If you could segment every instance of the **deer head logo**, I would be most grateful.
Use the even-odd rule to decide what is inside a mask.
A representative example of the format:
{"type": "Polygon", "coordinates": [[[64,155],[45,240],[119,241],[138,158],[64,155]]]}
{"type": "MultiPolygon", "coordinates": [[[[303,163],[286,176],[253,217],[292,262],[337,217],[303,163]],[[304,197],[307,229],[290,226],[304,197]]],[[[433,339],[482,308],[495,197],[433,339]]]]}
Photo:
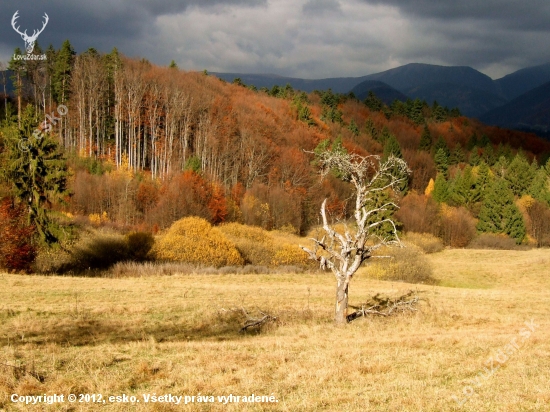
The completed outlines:
{"type": "Polygon", "coordinates": [[[19,34],[20,34],[22,38],[25,42],[25,47],[28,54],[32,53],[34,49],[35,43],[39,35],[44,29],[48,23],[49,19],[48,14],[44,13],[44,20],[42,28],[39,30],[34,30],[32,35],[30,36],[27,35],[26,30],[22,33],[19,29],[19,26],[16,27],[18,16],[19,18],[18,11],[16,11],[12,18],[12,21],[11,21],[13,29],[19,34]]]}

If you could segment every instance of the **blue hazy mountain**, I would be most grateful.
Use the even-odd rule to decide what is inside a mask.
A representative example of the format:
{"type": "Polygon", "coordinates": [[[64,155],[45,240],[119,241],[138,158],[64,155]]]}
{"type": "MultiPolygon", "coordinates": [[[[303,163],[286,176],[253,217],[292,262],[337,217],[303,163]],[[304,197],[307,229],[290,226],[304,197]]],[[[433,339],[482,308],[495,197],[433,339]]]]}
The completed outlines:
{"type": "Polygon", "coordinates": [[[546,136],[550,136],[550,81],[513,99],[502,106],[494,109],[481,116],[480,120],[488,124],[509,128],[523,130],[532,131],[540,135],[546,136]]]}
{"type": "Polygon", "coordinates": [[[358,100],[364,100],[368,95],[371,91],[381,100],[386,104],[389,105],[395,100],[406,101],[409,97],[397,90],[383,82],[375,80],[365,80],[354,87],[351,91],[355,96],[358,100]]]}

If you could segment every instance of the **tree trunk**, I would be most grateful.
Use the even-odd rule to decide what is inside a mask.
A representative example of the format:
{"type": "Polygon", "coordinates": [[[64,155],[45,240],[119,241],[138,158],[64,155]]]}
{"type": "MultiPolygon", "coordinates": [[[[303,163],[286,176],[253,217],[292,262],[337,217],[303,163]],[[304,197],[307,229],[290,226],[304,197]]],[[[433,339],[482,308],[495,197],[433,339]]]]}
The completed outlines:
{"type": "Polygon", "coordinates": [[[349,284],[344,281],[339,279],[338,282],[336,293],[335,321],[338,324],[343,324],[347,323],[348,294],[348,290],[349,284]]]}

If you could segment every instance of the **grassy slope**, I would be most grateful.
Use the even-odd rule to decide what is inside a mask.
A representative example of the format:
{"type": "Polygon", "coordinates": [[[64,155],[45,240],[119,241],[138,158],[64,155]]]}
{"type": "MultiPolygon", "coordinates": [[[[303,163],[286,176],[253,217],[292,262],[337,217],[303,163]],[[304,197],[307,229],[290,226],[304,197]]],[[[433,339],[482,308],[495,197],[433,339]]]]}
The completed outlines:
{"type": "MultiPolygon", "coordinates": [[[[550,401],[550,306],[550,278],[546,273],[550,264],[549,250],[519,252],[501,251],[449,250],[430,256],[436,275],[447,287],[419,286],[428,302],[420,315],[390,319],[361,319],[340,330],[331,324],[334,284],[331,275],[214,275],[116,279],[105,279],[0,275],[0,410],[60,410],[61,406],[18,408],[7,400],[9,394],[76,393],[128,394],[221,395],[276,395],[278,404],[258,404],[245,408],[243,404],[147,405],[140,403],[130,410],[267,410],[300,411],[326,410],[343,411],[513,411],[548,410],[550,401]],[[484,368],[486,361],[515,337],[521,347],[477,388],[461,409],[450,396],[462,397],[462,389],[484,368]],[[239,320],[235,313],[221,310],[243,306],[253,311],[256,306],[279,315],[280,325],[257,334],[238,334],[239,320]],[[25,365],[45,377],[43,384],[31,376],[18,373],[6,365],[25,365]],[[532,319],[539,325],[525,343],[519,335],[525,321],[532,319]]],[[[352,304],[378,292],[399,293],[410,285],[370,280],[362,274],[350,286],[352,304]]],[[[105,404],[103,410],[128,410],[128,404],[105,404]]],[[[76,410],[97,410],[97,404],[79,404],[76,410]]]]}

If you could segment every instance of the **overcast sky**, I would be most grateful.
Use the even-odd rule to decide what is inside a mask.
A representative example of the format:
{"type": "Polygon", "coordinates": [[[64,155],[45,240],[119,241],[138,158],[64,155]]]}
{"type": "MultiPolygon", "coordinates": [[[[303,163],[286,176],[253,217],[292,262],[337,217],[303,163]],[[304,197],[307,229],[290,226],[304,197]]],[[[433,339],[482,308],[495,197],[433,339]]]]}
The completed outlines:
{"type": "Polygon", "coordinates": [[[41,46],[52,44],[57,48],[68,38],[78,52],[94,47],[102,52],[108,52],[115,46],[123,53],[132,57],[144,57],[157,64],[168,65],[173,58],[182,69],[254,73],[272,73],[291,77],[314,78],[360,76],[382,71],[412,62],[470,66],[496,79],[521,68],[550,62],[550,0],[164,0],[106,0],[88,1],[66,0],[0,0],[0,61],[8,61],[15,47],[24,48],[24,42],[11,26],[12,15],[19,9],[19,28],[29,34],[42,26],[43,12],[49,14],[49,23],[37,39],[41,46]]]}

